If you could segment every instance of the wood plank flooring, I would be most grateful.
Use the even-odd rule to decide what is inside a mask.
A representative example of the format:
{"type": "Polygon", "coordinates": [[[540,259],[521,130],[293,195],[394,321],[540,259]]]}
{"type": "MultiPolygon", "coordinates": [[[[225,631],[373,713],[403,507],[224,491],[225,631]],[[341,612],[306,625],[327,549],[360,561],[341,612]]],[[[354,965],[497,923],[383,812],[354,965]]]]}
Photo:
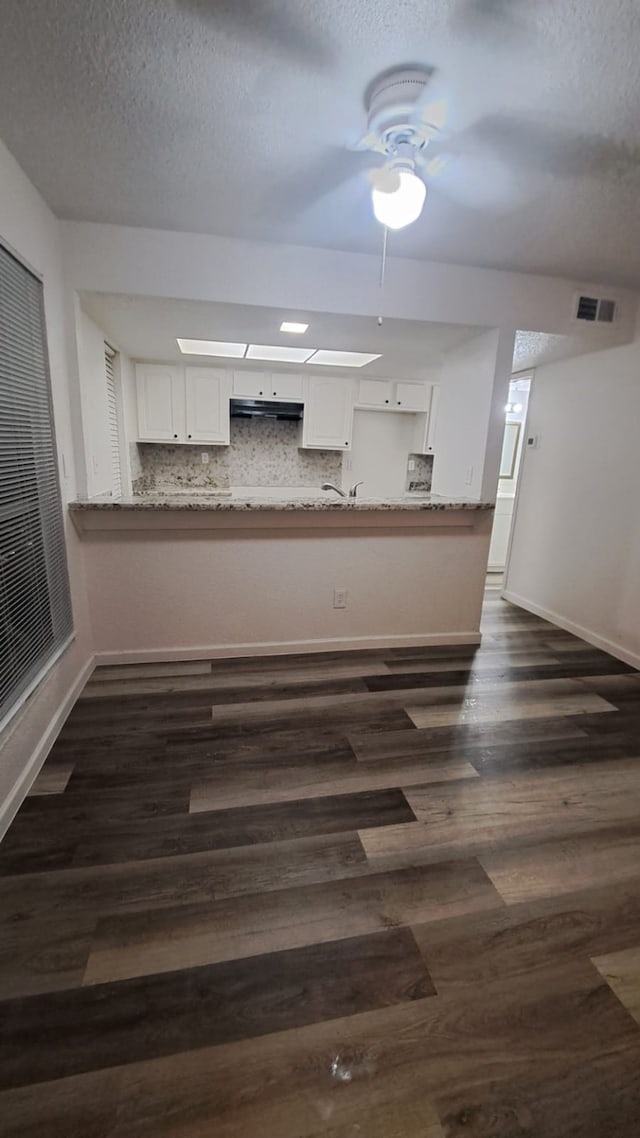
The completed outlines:
{"type": "Polygon", "coordinates": [[[636,1138],[640,1132],[640,674],[487,590],[481,648],[447,647],[103,667],[92,676],[0,848],[0,1133],[3,1138],[490,1138],[636,1138]]]}

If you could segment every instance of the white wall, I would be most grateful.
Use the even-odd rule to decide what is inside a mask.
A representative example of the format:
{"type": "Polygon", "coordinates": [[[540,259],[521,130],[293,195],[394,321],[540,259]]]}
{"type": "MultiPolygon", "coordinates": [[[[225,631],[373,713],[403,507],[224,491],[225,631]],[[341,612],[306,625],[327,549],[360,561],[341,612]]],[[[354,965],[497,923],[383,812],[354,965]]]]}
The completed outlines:
{"type": "Polygon", "coordinates": [[[532,384],[527,433],[539,435],[539,448],[524,452],[506,591],[507,597],[541,614],[640,667],[640,441],[640,335],[632,345],[538,368],[532,384]]]}
{"type": "Polygon", "coordinates": [[[112,462],[109,429],[109,419],[105,364],[105,334],[78,304],[76,329],[85,451],[87,464],[87,489],[89,497],[111,493],[113,488],[112,462]]]}
{"type": "Polygon", "coordinates": [[[281,514],[277,531],[236,528],[219,532],[95,533],[85,538],[95,649],[112,660],[145,659],[367,647],[379,644],[477,642],[492,513],[480,512],[471,516],[472,528],[444,529],[431,514],[437,528],[404,529],[336,528],[316,530],[301,528],[281,514]],[[346,587],[349,593],[347,610],[333,609],[333,588],[346,587]]]}
{"type": "MultiPolygon", "coordinates": [[[[0,142],[0,240],[44,278],[44,297],[55,421],[63,501],[76,497],[73,417],[79,401],[67,350],[66,334],[67,316],[62,277],[60,227],[44,202],[4,146],[0,142]]],[[[74,615],[75,641],[0,737],[0,835],[19,804],[24,788],[35,775],[55,737],[56,732],[91,659],[91,644],[82,547],[71,525],[67,525],[67,547],[74,615]]]]}
{"type": "Polygon", "coordinates": [[[446,496],[495,499],[499,461],[504,425],[504,407],[507,397],[510,369],[507,361],[512,350],[513,337],[494,328],[445,354],[441,370],[441,387],[434,447],[433,493],[446,496]]]}
{"type": "Polygon", "coordinates": [[[415,423],[415,415],[380,411],[355,410],[354,415],[353,438],[350,452],[344,456],[343,477],[344,484],[346,488],[361,480],[363,484],[358,493],[366,497],[394,497],[404,495],[406,479],[408,455],[412,451],[415,423]]]}
{"type": "MultiPolygon", "coordinates": [[[[245,241],[224,237],[65,221],[65,254],[71,285],[80,290],[263,305],[305,310],[457,323],[574,335],[576,326],[572,318],[576,293],[594,286],[584,282],[389,257],[383,296],[379,289],[379,256],[245,241]]],[[[597,343],[629,341],[633,333],[636,294],[615,289],[615,297],[620,301],[615,329],[579,327],[597,343]]]]}

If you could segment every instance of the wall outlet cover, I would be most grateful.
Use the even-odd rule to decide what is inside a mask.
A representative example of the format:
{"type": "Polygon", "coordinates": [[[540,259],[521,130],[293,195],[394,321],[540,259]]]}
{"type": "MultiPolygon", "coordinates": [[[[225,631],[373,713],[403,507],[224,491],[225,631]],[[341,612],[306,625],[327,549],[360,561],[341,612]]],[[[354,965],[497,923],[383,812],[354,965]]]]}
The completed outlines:
{"type": "Polygon", "coordinates": [[[348,591],[346,587],[335,587],[333,593],[333,609],[346,609],[347,607],[348,591]]]}

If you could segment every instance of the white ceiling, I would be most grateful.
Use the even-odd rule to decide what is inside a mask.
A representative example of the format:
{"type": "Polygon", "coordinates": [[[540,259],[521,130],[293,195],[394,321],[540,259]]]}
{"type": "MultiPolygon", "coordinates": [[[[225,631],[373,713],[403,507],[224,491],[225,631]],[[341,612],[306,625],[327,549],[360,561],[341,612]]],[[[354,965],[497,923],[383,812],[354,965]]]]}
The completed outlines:
{"type": "Polygon", "coordinates": [[[584,280],[640,285],[640,6],[636,0],[313,0],[49,0],[3,0],[0,45],[0,134],[59,216],[70,218],[222,234],[343,249],[378,250],[382,235],[371,215],[361,157],[345,149],[364,132],[363,93],[371,78],[386,67],[412,61],[437,65],[453,98],[450,126],[462,129],[485,115],[516,115],[519,125],[493,121],[491,147],[478,153],[505,162],[504,167],[479,165],[473,155],[482,135],[460,139],[466,156],[453,163],[431,192],[422,219],[403,233],[392,235],[390,253],[427,259],[568,275],[584,280]],[[472,208],[449,199],[443,190],[477,203],[504,178],[515,185],[517,203],[507,208],[472,208]],[[338,189],[335,182],[349,172],[353,176],[338,189]]]}
{"type": "MultiPolygon", "coordinates": [[[[318,372],[320,366],[283,365],[258,362],[182,355],[177,346],[176,337],[299,347],[305,346],[382,354],[382,358],[353,371],[357,374],[402,378],[421,378],[451,348],[481,334],[483,329],[478,327],[385,319],[381,328],[373,318],[313,312],[309,314],[270,308],[106,294],[85,294],[81,297],[84,308],[115,345],[137,360],[205,364],[263,370],[299,370],[318,372]],[[282,320],[309,321],[309,330],[303,335],[279,333],[282,320]]],[[[342,369],[321,367],[322,374],[331,374],[342,369]]]]}

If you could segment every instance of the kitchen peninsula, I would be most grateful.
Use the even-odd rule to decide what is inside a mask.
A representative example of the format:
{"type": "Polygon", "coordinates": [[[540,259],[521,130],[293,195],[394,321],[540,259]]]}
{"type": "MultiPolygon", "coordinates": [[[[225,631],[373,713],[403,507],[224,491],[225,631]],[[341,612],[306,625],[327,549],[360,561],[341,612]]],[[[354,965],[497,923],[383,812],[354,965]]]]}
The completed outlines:
{"type": "Polygon", "coordinates": [[[119,662],[312,652],[352,649],[478,643],[480,613],[494,505],[471,500],[410,496],[394,499],[343,499],[313,494],[277,497],[233,493],[223,496],[201,494],[79,501],[70,505],[72,519],[83,540],[99,662],[119,662]]]}

